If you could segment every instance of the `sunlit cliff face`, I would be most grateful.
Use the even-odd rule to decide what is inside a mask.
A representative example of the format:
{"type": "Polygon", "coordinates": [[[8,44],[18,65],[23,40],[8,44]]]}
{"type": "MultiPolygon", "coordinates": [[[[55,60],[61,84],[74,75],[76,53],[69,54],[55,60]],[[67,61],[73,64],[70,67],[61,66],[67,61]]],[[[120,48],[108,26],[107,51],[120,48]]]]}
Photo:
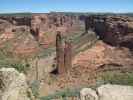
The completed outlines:
{"type": "Polygon", "coordinates": [[[103,17],[99,16],[91,16],[87,18],[86,23],[86,29],[90,29],[94,30],[101,39],[107,43],[111,44],[112,45],[122,46],[126,47],[131,48],[133,47],[133,41],[132,43],[133,37],[133,19],[132,17],[120,16],[101,16],[103,17]]]}

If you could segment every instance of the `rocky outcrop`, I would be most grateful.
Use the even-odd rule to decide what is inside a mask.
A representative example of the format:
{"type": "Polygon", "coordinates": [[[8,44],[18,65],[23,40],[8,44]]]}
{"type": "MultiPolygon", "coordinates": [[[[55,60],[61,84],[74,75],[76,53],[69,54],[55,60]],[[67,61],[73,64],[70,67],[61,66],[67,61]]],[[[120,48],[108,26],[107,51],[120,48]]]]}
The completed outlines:
{"type": "Polygon", "coordinates": [[[126,72],[131,72],[133,69],[132,64],[133,66],[132,55],[129,49],[127,48],[117,48],[107,44],[102,41],[97,41],[91,48],[87,49],[86,50],[79,53],[74,57],[72,62],[73,64],[72,68],[69,69],[69,75],[64,77],[61,77],[58,82],[57,84],[59,84],[59,87],[71,87],[84,85],[91,84],[95,84],[96,82],[96,80],[100,73],[107,72],[111,71],[116,72],[118,71],[123,73],[126,72]]]}
{"type": "Polygon", "coordinates": [[[114,85],[106,84],[108,85],[103,85],[97,89],[99,97],[100,97],[100,100],[132,100],[133,98],[133,87],[132,86],[128,86],[114,85]]]}
{"type": "Polygon", "coordinates": [[[5,20],[7,21],[13,25],[19,26],[24,25],[30,26],[31,22],[31,17],[29,16],[16,16],[18,15],[14,16],[16,15],[12,16],[7,16],[9,15],[5,16],[7,15],[3,16],[5,15],[1,16],[0,15],[0,19],[5,20]]]}
{"type": "Polygon", "coordinates": [[[82,21],[77,17],[79,16],[73,15],[68,15],[61,13],[49,13],[47,14],[33,14],[32,17],[31,24],[31,28],[35,30],[38,28],[39,29],[39,33],[38,37],[39,37],[38,41],[39,41],[41,45],[44,45],[44,48],[46,44],[50,44],[55,42],[55,39],[57,31],[59,31],[62,33],[60,34],[66,35],[70,34],[76,31],[78,31],[82,28],[81,27],[83,24],[83,22],[81,26],[81,23],[79,23],[84,21],[82,21]]]}
{"type": "Polygon", "coordinates": [[[64,54],[64,64],[67,72],[68,71],[69,71],[70,68],[71,70],[72,66],[72,42],[71,44],[70,40],[66,40],[68,41],[65,41],[64,54]]]}
{"type": "MultiPolygon", "coordinates": [[[[0,100],[31,100],[29,96],[28,98],[28,94],[27,94],[29,90],[28,86],[26,82],[26,78],[24,74],[20,73],[13,68],[3,68],[1,69],[0,70],[0,100]]],[[[30,92],[29,93],[30,95],[30,92]]]]}
{"type": "Polygon", "coordinates": [[[80,92],[80,99],[83,100],[98,100],[98,97],[96,91],[90,88],[83,88],[80,92]]]}
{"type": "Polygon", "coordinates": [[[39,40],[39,28],[32,29],[31,27],[30,31],[33,36],[34,36],[37,41],[39,40]]]}
{"type": "Polygon", "coordinates": [[[30,17],[21,16],[23,17],[11,16],[0,16],[0,33],[10,32],[14,33],[15,32],[25,32],[29,31],[29,27],[31,26],[31,17],[29,16],[30,17]],[[2,27],[5,25],[6,25],[6,27],[2,27]]]}
{"type": "Polygon", "coordinates": [[[72,46],[71,42],[67,40],[67,42],[66,40],[63,46],[63,43],[62,36],[60,32],[58,32],[56,36],[56,58],[58,70],[59,74],[63,74],[67,72],[68,72],[68,71],[72,66],[72,46]]]}
{"type": "Polygon", "coordinates": [[[75,28],[73,27],[77,26],[75,25],[80,26],[78,25],[79,21],[78,17],[73,15],[72,16],[58,13],[51,13],[47,14],[33,14],[32,17],[31,23],[31,27],[32,27],[36,28],[34,27],[40,28],[40,32],[52,32],[61,31],[62,33],[70,31],[73,29],[75,28]]]}
{"type": "Polygon", "coordinates": [[[100,37],[103,40],[108,43],[112,45],[120,46],[124,46],[132,49],[133,45],[133,18],[125,16],[99,16],[93,15],[95,16],[91,16],[87,17],[85,22],[86,24],[86,32],[89,29],[91,29],[95,31],[100,37]]]}
{"type": "Polygon", "coordinates": [[[22,33],[26,32],[27,33],[31,33],[35,38],[43,47],[47,47],[47,45],[56,43],[55,42],[56,32],[59,31],[63,34],[66,35],[70,33],[72,33],[76,31],[80,31],[82,26],[84,26],[83,21],[80,20],[78,16],[74,14],[70,15],[68,13],[68,15],[64,13],[53,13],[52,11],[52,13],[36,14],[34,13],[28,16],[16,16],[18,15],[10,16],[0,16],[0,33],[4,33],[2,34],[9,33],[13,33],[11,34],[18,33],[22,33]]]}
{"type": "Polygon", "coordinates": [[[105,84],[107,85],[103,85],[97,88],[97,90],[95,91],[89,88],[85,88],[81,90],[80,94],[81,100],[133,100],[133,87],[131,86],[127,86],[117,85],[105,84]]]}
{"type": "Polygon", "coordinates": [[[61,74],[65,73],[66,69],[65,71],[64,60],[64,49],[62,41],[62,37],[60,33],[61,32],[58,32],[56,38],[56,58],[58,70],[59,74],[61,74]]]}

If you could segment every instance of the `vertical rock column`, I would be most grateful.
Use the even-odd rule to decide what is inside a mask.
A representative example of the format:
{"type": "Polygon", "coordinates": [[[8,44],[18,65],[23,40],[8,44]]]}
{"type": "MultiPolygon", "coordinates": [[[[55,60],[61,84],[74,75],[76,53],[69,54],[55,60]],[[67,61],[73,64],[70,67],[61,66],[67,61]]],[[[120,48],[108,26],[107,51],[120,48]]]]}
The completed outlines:
{"type": "Polygon", "coordinates": [[[62,41],[61,33],[59,32],[57,32],[56,39],[56,59],[57,63],[58,73],[61,74],[65,73],[64,60],[64,49],[62,41]]]}
{"type": "Polygon", "coordinates": [[[65,41],[65,44],[64,53],[65,51],[64,56],[64,62],[66,71],[68,72],[68,71],[72,66],[72,45],[70,41],[65,41]]]}
{"type": "Polygon", "coordinates": [[[31,27],[30,31],[31,33],[38,42],[39,40],[39,28],[32,29],[31,27]]]}
{"type": "Polygon", "coordinates": [[[88,33],[89,27],[89,20],[90,22],[89,17],[85,17],[85,32],[88,33]]]}
{"type": "Polygon", "coordinates": [[[88,16],[90,17],[85,17],[85,30],[87,34],[89,29],[95,30],[94,29],[94,16],[88,16]]]}

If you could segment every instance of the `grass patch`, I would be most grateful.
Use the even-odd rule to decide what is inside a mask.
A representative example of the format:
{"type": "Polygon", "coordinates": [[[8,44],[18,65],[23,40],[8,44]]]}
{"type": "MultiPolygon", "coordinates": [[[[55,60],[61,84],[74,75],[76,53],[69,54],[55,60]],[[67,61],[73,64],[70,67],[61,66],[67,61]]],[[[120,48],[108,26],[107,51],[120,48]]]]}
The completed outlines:
{"type": "Polygon", "coordinates": [[[30,66],[30,64],[21,62],[19,61],[17,61],[13,59],[3,59],[5,60],[0,60],[0,68],[4,67],[7,68],[14,68],[18,71],[24,73],[26,73],[27,70],[30,66]]]}
{"type": "Polygon", "coordinates": [[[60,91],[52,95],[47,96],[43,97],[40,97],[40,100],[46,100],[59,99],[66,100],[67,97],[79,97],[80,90],[77,89],[73,90],[67,89],[63,91],[60,91]]]}
{"type": "Polygon", "coordinates": [[[99,84],[107,84],[108,83],[113,84],[124,85],[128,85],[133,86],[133,72],[129,73],[129,72],[124,73],[120,72],[105,72],[101,74],[100,78],[98,78],[97,83],[97,84],[101,85],[99,84]]]}
{"type": "MultiPolygon", "coordinates": [[[[41,97],[39,98],[40,100],[70,100],[69,98],[73,98],[74,97],[74,98],[80,98],[80,91],[81,91],[81,89],[83,89],[83,88],[91,88],[95,90],[98,87],[94,85],[89,85],[89,86],[82,86],[78,88],[68,88],[61,91],[59,91],[55,93],[47,96],[41,97]]],[[[75,99],[74,100],[75,100],[75,99]]],[[[77,99],[76,99],[77,100],[77,99]]]]}

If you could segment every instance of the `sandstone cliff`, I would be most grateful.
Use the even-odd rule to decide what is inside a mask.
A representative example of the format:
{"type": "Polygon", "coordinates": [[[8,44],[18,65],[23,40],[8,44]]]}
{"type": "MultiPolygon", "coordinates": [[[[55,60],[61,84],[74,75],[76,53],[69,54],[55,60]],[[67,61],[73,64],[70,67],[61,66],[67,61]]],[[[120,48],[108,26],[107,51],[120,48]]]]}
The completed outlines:
{"type": "Polygon", "coordinates": [[[86,31],[90,29],[94,30],[100,37],[103,40],[107,43],[112,44],[110,45],[120,46],[124,46],[132,49],[133,47],[133,41],[132,43],[133,37],[133,19],[132,17],[122,16],[102,16],[98,15],[100,16],[90,16],[86,18],[86,31]]]}
{"type": "Polygon", "coordinates": [[[82,28],[81,27],[80,23],[81,24],[83,25],[83,21],[81,21],[79,17],[76,15],[68,15],[61,13],[48,13],[36,14],[34,13],[29,16],[0,16],[0,33],[12,33],[28,32],[32,34],[33,36],[38,37],[38,41],[40,41],[40,43],[45,45],[48,42],[53,41],[57,31],[59,31],[63,34],[73,33],[73,32],[78,31],[82,28]],[[36,33],[36,29],[38,29],[38,32],[35,36],[34,34],[34,30],[36,33]],[[33,29],[32,30],[32,31],[29,30],[33,29]]]}

